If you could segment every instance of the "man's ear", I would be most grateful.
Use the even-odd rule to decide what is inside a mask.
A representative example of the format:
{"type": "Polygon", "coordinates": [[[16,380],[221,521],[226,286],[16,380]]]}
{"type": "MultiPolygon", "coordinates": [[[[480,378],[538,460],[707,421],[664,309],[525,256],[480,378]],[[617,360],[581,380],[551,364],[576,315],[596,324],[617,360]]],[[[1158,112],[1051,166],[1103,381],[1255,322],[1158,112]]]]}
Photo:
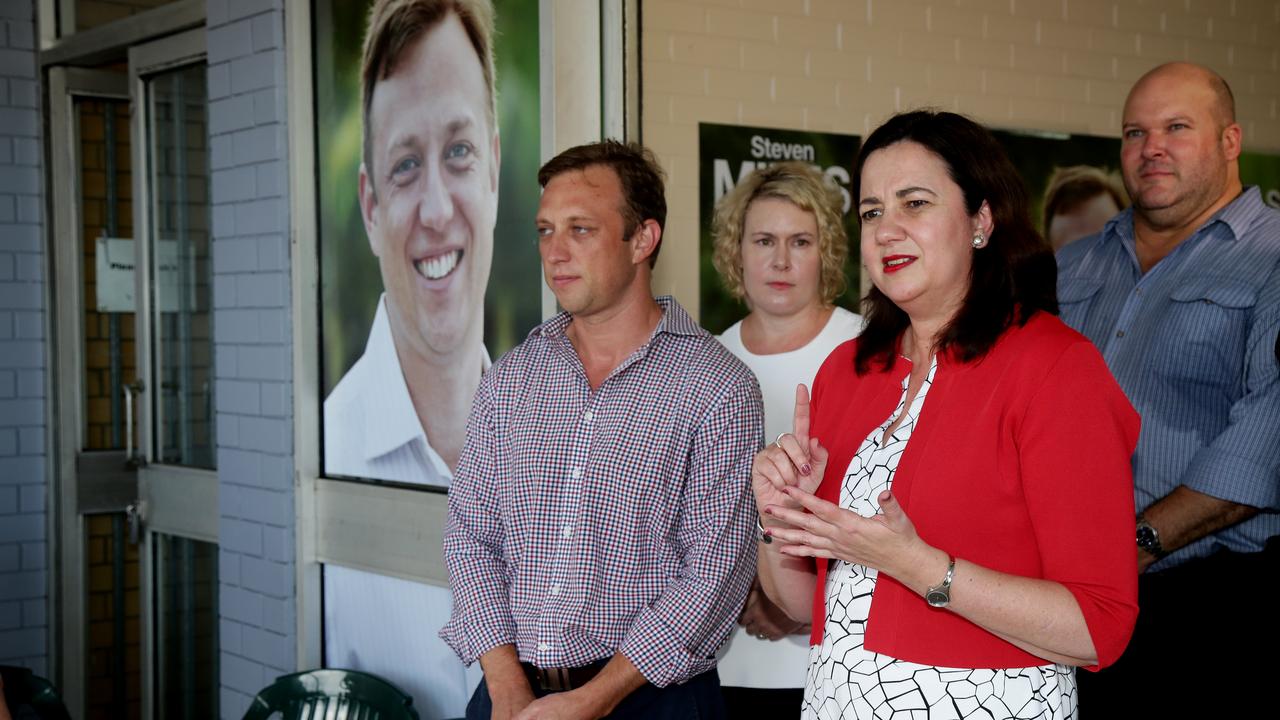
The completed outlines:
{"type": "Polygon", "coordinates": [[[632,240],[634,240],[632,260],[633,264],[648,263],[649,258],[657,251],[661,241],[662,229],[656,220],[648,219],[641,222],[632,236],[632,240]]]}
{"type": "Polygon", "coordinates": [[[366,236],[375,257],[379,254],[379,248],[375,240],[377,224],[376,210],[377,206],[377,200],[373,181],[367,170],[366,165],[362,162],[359,169],[358,198],[362,219],[366,232],[366,236]]]}
{"type": "Polygon", "coordinates": [[[1221,138],[1221,144],[1225,158],[1229,161],[1234,161],[1238,159],[1242,149],[1242,129],[1238,123],[1231,123],[1223,130],[1221,138]]]}

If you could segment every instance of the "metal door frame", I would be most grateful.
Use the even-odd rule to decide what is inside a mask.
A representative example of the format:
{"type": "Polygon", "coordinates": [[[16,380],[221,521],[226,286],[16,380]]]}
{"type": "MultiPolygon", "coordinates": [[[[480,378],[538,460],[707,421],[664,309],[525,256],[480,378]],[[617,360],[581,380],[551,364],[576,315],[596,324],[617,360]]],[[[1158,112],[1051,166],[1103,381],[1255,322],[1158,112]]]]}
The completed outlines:
{"type": "Polygon", "coordinates": [[[51,193],[51,245],[53,262],[52,323],[51,336],[55,353],[51,399],[54,407],[55,487],[51,517],[50,544],[59,591],[50,594],[53,674],[60,679],[63,696],[73,716],[82,716],[85,710],[87,658],[87,623],[85,563],[85,511],[113,509],[110,488],[103,497],[92,497],[80,487],[78,459],[84,442],[84,403],[83,230],[81,219],[79,131],[75,103],[78,97],[129,100],[128,81],[123,74],[77,68],[49,68],[50,165],[50,188],[63,188],[63,193],[51,193]],[[71,669],[78,658],[79,670],[71,669]]]}
{"type": "Polygon", "coordinates": [[[156,568],[156,532],[218,544],[218,479],[216,470],[197,469],[158,463],[154,417],[158,393],[154,353],[154,299],[150,290],[155,286],[150,245],[152,226],[151,150],[147,127],[152,111],[147,85],[151,75],[206,61],[206,30],[201,27],[128,48],[129,86],[133,103],[132,124],[134,219],[137,315],[135,336],[138,378],[144,378],[148,386],[138,404],[139,449],[146,462],[138,471],[138,495],[143,512],[144,549],[141,561],[143,718],[156,718],[155,696],[160,685],[156,619],[158,582],[162,580],[162,568],[156,568]]]}

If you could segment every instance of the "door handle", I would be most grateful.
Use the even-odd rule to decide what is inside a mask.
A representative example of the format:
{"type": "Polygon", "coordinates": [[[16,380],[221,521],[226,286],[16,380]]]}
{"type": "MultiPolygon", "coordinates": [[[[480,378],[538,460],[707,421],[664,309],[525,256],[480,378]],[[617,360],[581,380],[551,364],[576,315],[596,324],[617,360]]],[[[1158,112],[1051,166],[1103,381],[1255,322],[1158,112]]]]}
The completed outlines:
{"type": "Polygon", "coordinates": [[[125,430],[126,444],[126,468],[134,469],[146,465],[146,459],[141,453],[135,454],[133,443],[134,431],[134,415],[133,410],[135,396],[140,396],[145,390],[145,386],[141,378],[132,383],[121,385],[125,398],[125,414],[126,426],[125,430]]]}
{"type": "Polygon", "coordinates": [[[142,526],[145,519],[145,502],[141,500],[137,500],[129,505],[125,509],[128,534],[130,544],[137,545],[140,541],[142,526]]]}

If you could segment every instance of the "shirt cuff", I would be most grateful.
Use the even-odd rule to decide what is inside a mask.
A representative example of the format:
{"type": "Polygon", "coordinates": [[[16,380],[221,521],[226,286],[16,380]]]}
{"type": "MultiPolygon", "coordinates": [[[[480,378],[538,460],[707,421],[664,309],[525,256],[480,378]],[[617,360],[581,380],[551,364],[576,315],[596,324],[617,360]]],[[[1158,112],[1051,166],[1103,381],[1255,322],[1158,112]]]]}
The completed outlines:
{"type": "Polygon", "coordinates": [[[457,655],[464,664],[469,666],[485,653],[502,645],[516,645],[516,636],[514,624],[509,618],[488,617],[481,619],[469,619],[460,617],[456,614],[441,628],[438,635],[457,655]]]}
{"type": "Polygon", "coordinates": [[[646,607],[639,614],[623,641],[619,649],[651,684],[661,688],[681,683],[714,667],[716,659],[696,657],[687,652],[681,640],[668,624],[650,607],[646,607]]]}
{"type": "Polygon", "coordinates": [[[1275,481],[1275,468],[1266,466],[1251,459],[1210,447],[1199,451],[1183,475],[1183,484],[1193,490],[1223,500],[1266,510],[1280,510],[1280,484],[1275,481]]]}

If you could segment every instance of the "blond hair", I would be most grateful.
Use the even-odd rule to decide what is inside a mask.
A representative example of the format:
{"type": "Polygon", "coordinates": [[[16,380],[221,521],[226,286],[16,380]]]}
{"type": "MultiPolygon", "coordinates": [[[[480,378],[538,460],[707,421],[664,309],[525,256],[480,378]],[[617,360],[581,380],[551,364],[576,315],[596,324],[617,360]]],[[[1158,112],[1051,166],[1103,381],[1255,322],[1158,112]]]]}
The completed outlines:
{"type": "Polygon", "coordinates": [[[742,265],[742,241],[747,210],[754,200],[764,197],[784,199],[815,216],[818,232],[817,243],[820,261],[819,294],[824,304],[830,305],[844,291],[846,284],[844,266],[849,252],[847,235],[842,218],[843,196],[833,182],[809,165],[797,162],[784,162],[756,170],[746,177],[716,203],[712,222],[713,244],[713,262],[728,292],[737,299],[745,299],[742,265]]]}

